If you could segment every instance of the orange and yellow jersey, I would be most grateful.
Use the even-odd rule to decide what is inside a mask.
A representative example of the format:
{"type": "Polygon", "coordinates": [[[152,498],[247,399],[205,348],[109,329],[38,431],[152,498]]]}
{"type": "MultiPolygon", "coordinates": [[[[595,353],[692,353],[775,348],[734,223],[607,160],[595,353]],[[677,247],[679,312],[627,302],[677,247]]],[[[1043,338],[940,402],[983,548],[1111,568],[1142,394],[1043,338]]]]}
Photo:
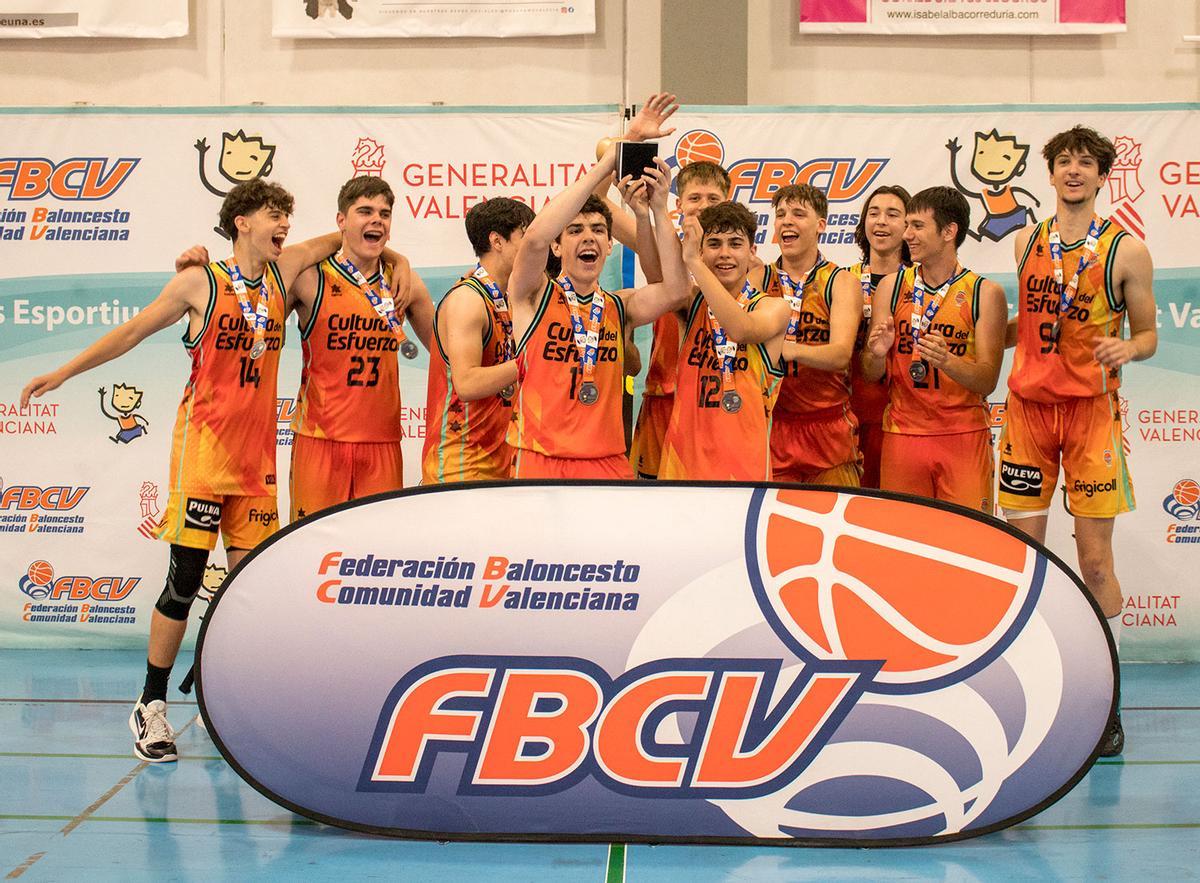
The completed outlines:
{"type": "MultiPolygon", "coordinates": [[[[703,296],[697,293],[689,310],[678,368],[678,387],[665,439],[658,479],[684,480],[761,481],[771,479],[769,440],[772,414],[784,372],[779,364],[772,364],[764,344],[738,344],[734,365],[734,387],[743,404],[737,413],[727,413],[722,406],[723,391],[721,361],[714,348],[708,312],[703,296]]],[[[744,308],[751,312],[768,296],[755,291],[744,308]]]]}
{"type": "MultiPolygon", "coordinates": [[[[202,327],[194,338],[186,331],[182,340],[192,359],[191,373],[178,409],[173,435],[170,475],[171,489],[211,495],[269,496],[275,494],[277,397],[277,370],[284,337],[284,287],[276,265],[268,264],[264,272],[269,298],[269,309],[265,335],[266,350],[258,360],[250,358],[255,334],[243,316],[227,264],[219,261],[206,266],[210,294],[202,327]]],[[[260,279],[245,279],[247,297],[252,307],[258,304],[260,279]]]]}
{"type": "MultiPolygon", "coordinates": [[[[841,412],[848,403],[850,394],[850,369],[837,372],[824,371],[790,362],[785,364],[787,373],[782,383],[775,409],[775,415],[800,419],[818,418],[841,412]]],[[[796,341],[805,345],[823,345],[830,341],[830,314],[835,280],[842,269],[820,257],[802,292],[801,316],[796,341]]],[[[765,265],[760,290],[772,296],[783,296],[777,272],[781,265],[778,260],[774,265],[765,265]]]]}
{"type": "MultiPolygon", "coordinates": [[[[354,279],[329,257],[317,264],[317,289],[310,318],[301,331],[303,365],[292,428],[297,434],[343,442],[393,442],[401,440],[401,404],[398,370],[398,343],[386,320],[377,314],[354,279]]],[[[377,290],[382,278],[378,272],[367,281],[377,290]]]]}
{"type": "MultiPolygon", "coordinates": [[[[1019,302],[1017,315],[1018,335],[1013,367],[1009,376],[1009,388],[1027,400],[1050,403],[1110,393],[1120,387],[1120,369],[1107,369],[1094,358],[1093,351],[1101,337],[1122,337],[1127,306],[1117,299],[1112,277],[1118,243],[1129,234],[1110,219],[1101,226],[1095,259],[1080,275],[1077,294],[1066,316],[1062,317],[1058,344],[1052,343],[1052,327],[1061,307],[1049,245],[1050,220],[1039,223],[1034,231],[1018,267],[1019,302]]],[[[1069,282],[1085,249],[1084,241],[1063,245],[1064,283],[1069,282]]]]}
{"type": "MultiPolygon", "coordinates": [[[[600,398],[589,406],[578,401],[577,394],[584,377],[572,330],[570,310],[566,297],[556,281],[547,283],[533,319],[517,347],[527,360],[526,374],[518,389],[507,437],[510,446],[551,457],[577,459],[624,455],[626,448],[622,411],[624,384],[624,338],[625,306],[620,297],[606,292],[594,379],[600,398]]],[[[577,296],[586,327],[592,299],[591,294],[577,296]]]]}
{"type": "Polygon", "coordinates": [[[680,353],[682,328],[678,315],[673,311],[659,317],[653,324],[653,337],[648,369],[646,375],[644,396],[663,396],[675,394],[677,386],[677,371],[680,353]]]}
{"type": "MultiPolygon", "coordinates": [[[[853,411],[861,424],[878,423],[882,421],[883,413],[888,401],[888,387],[886,375],[878,381],[868,381],[863,376],[860,356],[865,348],[870,326],[870,306],[869,295],[863,291],[864,311],[857,331],[851,363],[851,403],[853,411]]],[[[863,264],[861,261],[846,270],[862,285],[863,264]]],[[[872,275],[871,288],[872,293],[879,280],[872,275]]]]}
{"type": "MultiPolygon", "coordinates": [[[[890,399],[884,415],[883,426],[884,431],[913,435],[946,435],[986,429],[991,424],[985,397],[962,386],[932,366],[927,366],[926,376],[920,381],[915,381],[909,371],[913,361],[912,316],[914,283],[916,268],[909,268],[899,274],[891,300],[891,311],[895,323],[896,339],[887,357],[887,371],[890,381],[890,399]]],[[[984,278],[969,270],[961,270],[953,280],[926,333],[938,332],[945,338],[952,355],[975,359],[975,325],[978,318],[980,291],[984,278]]],[[[929,307],[934,291],[926,291],[925,306],[929,307]]]]}
{"type": "MultiPolygon", "coordinates": [[[[428,376],[425,441],[423,449],[422,484],[509,478],[513,450],[506,441],[506,434],[512,415],[512,403],[499,395],[468,402],[462,401],[454,391],[449,364],[438,323],[439,317],[435,315],[434,328],[435,341],[428,376]]],[[[476,293],[483,303],[487,321],[483,334],[481,367],[490,367],[504,363],[504,330],[487,290],[473,275],[466,275],[457,283],[476,293]]]]}

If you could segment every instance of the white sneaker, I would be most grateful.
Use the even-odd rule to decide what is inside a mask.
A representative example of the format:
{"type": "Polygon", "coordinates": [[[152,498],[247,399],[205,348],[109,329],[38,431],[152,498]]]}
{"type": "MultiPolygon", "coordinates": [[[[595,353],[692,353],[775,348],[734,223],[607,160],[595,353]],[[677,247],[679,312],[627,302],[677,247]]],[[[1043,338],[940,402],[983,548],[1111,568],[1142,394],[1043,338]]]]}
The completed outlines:
{"type": "Polygon", "coordinates": [[[175,743],[175,734],[166,717],[167,707],[163,700],[154,700],[147,704],[137,702],[129,718],[129,726],[135,738],[134,747],[134,755],[144,761],[152,763],[173,762],[178,758],[175,743]]]}

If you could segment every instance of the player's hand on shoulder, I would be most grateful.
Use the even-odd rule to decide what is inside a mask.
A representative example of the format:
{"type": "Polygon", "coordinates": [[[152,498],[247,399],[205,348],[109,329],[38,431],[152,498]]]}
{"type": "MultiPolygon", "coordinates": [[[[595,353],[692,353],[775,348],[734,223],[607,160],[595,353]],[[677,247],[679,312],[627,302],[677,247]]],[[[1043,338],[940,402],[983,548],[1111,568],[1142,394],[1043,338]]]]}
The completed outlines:
{"type": "Polygon", "coordinates": [[[211,262],[207,248],[198,244],[192,246],[180,254],[175,260],[175,272],[179,273],[190,267],[205,266],[211,262]]]}

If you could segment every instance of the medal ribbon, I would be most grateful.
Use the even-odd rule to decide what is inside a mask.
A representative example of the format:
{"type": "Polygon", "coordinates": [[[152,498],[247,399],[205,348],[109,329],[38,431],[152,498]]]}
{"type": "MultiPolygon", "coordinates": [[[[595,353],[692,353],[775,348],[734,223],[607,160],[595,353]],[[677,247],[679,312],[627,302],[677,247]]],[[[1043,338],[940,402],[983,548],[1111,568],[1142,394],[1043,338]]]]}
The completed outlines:
{"type": "Polygon", "coordinates": [[[1064,285],[1063,250],[1056,215],[1051,222],[1049,232],[1049,245],[1055,281],[1059,294],[1059,311],[1055,325],[1060,325],[1073,303],[1076,296],[1081,273],[1094,261],[1098,247],[1098,240],[1103,222],[1097,215],[1093,215],[1085,243],[1084,252],[1070,281],[1064,285]]]}
{"type": "Polygon", "coordinates": [[[573,285],[565,274],[558,278],[557,283],[563,291],[569,307],[575,345],[580,359],[584,382],[593,382],[598,356],[599,332],[603,317],[606,301],[603,289],[597,288],[592,297],[586,330],[583,322],[578,297],[573,285]]]}
{"type": "MultiPolygon", "coordinates": [[[[872,282],[872,275],[869,264],[864,262],[860,266],[860,285],[862,289],[864,298],[863,316],[867,319],[872,318],[873,296],[874,286],[872,282]]],[[[902,261],[897,272],[902,273],[906,270],[906,266],[902,261]]]]}
{"type": "Polygon", "coordinates": [[[383,292],[382,296],[372,288],[364,275],[350,259],[345,257],[343,252],[339,251],[334,257],[335,263],[354,278],[355,282],[379,317],[383,319],[402,347],[408,340],[403,327],[402,319],[396,315],[393,299],[390,294],[390,288],[384,274],[380,272],[380,287],[383,292]]]}
{"type": "Polygon", "coordinates": [[[503,360],[508,361],[514,359],[513,324],[505,295],[483,267],[477,263],[477,267],[473,274],[474,278],[484,286],[487,292],[501,328],[503,360]]]}
{"type": "Polygon", "coordinates": [[[780,266],[776,271],[781,285],[783,297],[789,304],[792,310],[784,339],[791,343],[796,341],[801,318],[803,291],[814,281],[816,273],[826,262],[819,253],[816,262],[807,274],[803,286],[798,286],[780,266]]]}
{"type": "MultiPolygon", "coordinates": [[[[734,369],[736,352],[738,347],[737,343],[729,340],[723,328],[718,321],[710,308],[706,306],[708,321],[712,337],[714,352],[720,361],[722,378],[722,392],[728,392],[734,389],[734,369]]],[[[753,296],[754,290],[746,281],[737,300],[739,306],[744,310],[753,296]]]]}
{"type": "Polygon", "coordinates": [[[957,268],[950,278],[934,293],[929,305],[925,307],[924,303],[926,288],[918,268],[915,274],[912,301],[913,307],[910,320],[913,343],[912,362],[921,361],[917,351],[917,345],[922,334],[926,332],[949,290],[965,271],[957,268]]]}
{"type": "Polygon", "coordinates": [[[252,352],[261,351],[265,345],[265,335],[269,314],[269,292],[265,282],[267,270],[265,266],[259,282],[258,300],[256,306],[252,307],[247,296],[247,287],[240,269],[232,258],[227,263],[230,273],[232,286],[238,299],[240,308],[244,319],[253,332],[254,340],[252,352]]]}

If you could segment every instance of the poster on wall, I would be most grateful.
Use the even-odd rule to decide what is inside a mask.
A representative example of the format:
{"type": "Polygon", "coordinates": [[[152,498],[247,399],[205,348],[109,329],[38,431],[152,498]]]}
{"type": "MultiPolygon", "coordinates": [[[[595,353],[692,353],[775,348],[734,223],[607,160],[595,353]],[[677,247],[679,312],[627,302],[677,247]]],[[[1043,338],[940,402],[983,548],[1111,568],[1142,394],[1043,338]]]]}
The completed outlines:
{"type": "Polygon", "coordinates": [[[596,31],[595,0],[573,0],[561,3],[530,3],[525,0],[457,0],[453,2],[426,2],[422,0],[274,0],[272,34],[276,37],[303,38],[451,37],[508,37],[592,34],[596,31]]]}
{"type": "Polygon", "coordinates": [[[168,38],[186,35],[189,31],[188,0],[158,0],[152,3],[134,0],[0,0],[0,38],[93,37],[132,38],[168,38]]]}
{"type": "Polygon", "coordinates": [[[935,0],[799,0],[799,31],[805,33],[906,34],[1000,34],[1045,35],[1095,34],[1122,32],[1126,30],[1125,0],[935,0]]]}

